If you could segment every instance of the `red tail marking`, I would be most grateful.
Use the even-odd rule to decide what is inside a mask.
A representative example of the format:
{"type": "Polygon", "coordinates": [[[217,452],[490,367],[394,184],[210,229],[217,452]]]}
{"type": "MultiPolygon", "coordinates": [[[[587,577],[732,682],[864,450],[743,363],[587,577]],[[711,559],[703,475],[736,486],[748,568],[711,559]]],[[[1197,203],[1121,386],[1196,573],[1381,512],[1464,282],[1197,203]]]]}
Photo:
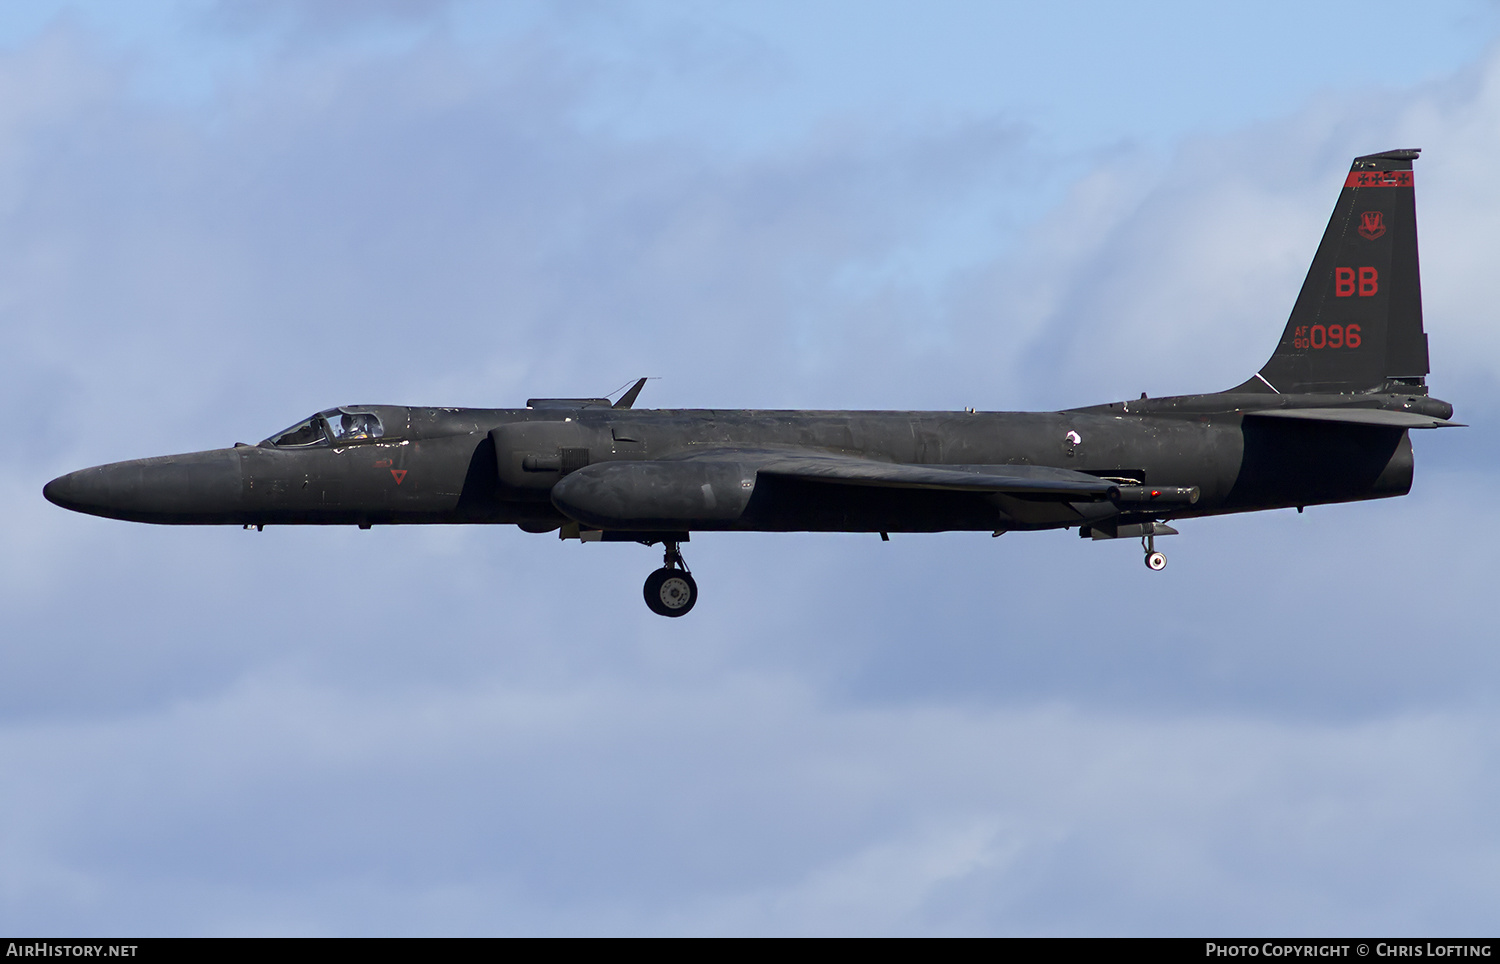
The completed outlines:
{"type": "MultiPolygon", "coordinates": [[[[1351,267],[1336,267],[1334,276],[1335,284],[1335,296],[1340,298],[1353,297],[1356,293],[1356,269],[1351,267]]],[[[1377,268],[1361,265],[1358,269],[1357,294],[1361,297],[1371,297],[1379,292],[1379,281],[1377,268]]]]}
{"type": "Polygon", "coordinates": [[[398,469],[392,468],[390,471],[397,485],[399,485],[403,482],[408,470],[404,469],[398,469]]]}
{"type": "Polygon", "coordinates": [[[1383,211],[1367,211],[1362,213],[1360,225],[1357,230],[1360,235],[1372,241],[1382,236],[1386,230],[1383,219],[1383,211]]]}
{"type": "Polygon", "coordinates": [[[1348,173],[1345,184],[1345,188],[1376,187],[1414,187],[1413,171],[1367,171],[1348,173]]]}

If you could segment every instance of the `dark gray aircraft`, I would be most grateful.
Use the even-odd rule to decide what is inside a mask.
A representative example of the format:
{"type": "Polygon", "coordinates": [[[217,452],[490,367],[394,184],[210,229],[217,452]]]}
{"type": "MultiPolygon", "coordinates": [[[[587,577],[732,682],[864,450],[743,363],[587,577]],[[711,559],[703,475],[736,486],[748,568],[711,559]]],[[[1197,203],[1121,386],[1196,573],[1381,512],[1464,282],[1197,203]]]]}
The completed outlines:
{"type": "Polygon", "coordinates": [[[657,614],[681,617],[693,607],[699,593],[679,549],[693,531],[832,531],[868,533],[1077,529],[1085,539],[1141,538],[1147,567],[1160,571],[1167,559],[1154,545],[1178,519],[1404,495],[1414,479],[1409,429],[1451,426],[1452,405],[1427,395],[1428,351],[1422,318],[1412,165],[1417,149],[1356,157],[1276,351],[1261,370],[1236,388],[1213,394],[1139,399],[1049,413],[632,409],[645,378],[617,399],[530,399],[524,409],[466,409],[357,405],[326,409],[256,445],[110,464],[74,472],[46,484],[45,498],[67,509],[118,519],[168,524],[357,525],[456,523],[514,524],[531,533],[559,531],[561,538],[664,546],[664,564],[645,581],[646,604],[657,614]]]}

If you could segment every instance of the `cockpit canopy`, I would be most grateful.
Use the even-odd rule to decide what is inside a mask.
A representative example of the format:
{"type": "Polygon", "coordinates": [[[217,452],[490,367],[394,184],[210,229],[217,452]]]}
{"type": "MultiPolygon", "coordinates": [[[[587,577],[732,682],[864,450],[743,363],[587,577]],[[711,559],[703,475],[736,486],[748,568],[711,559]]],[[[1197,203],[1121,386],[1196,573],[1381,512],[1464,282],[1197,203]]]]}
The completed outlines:
{"type": "Polygon", "coordinates": [[[339,407],[321,412],[267,439],[268,443],[279,448],[302,448],[328,444],[340,445],[360,441],[382,438],[385,433],[380,417],[373,411],[351,407],[339,407]]]}

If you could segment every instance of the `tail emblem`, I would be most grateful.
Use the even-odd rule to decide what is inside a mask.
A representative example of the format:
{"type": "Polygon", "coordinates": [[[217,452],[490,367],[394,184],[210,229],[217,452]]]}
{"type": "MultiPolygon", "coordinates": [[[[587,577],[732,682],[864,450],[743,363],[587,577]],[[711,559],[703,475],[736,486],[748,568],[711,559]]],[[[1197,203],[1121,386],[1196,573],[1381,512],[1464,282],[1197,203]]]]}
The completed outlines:
{"type": "Polygon", "coordinates": [[[1367,211],[1362,213],[1360,225],[1357,230],[1359,234],[1368,240],[1372,241],[1382,236],[1386,230],[1383,219],[1383,211],[1367,211]]]}

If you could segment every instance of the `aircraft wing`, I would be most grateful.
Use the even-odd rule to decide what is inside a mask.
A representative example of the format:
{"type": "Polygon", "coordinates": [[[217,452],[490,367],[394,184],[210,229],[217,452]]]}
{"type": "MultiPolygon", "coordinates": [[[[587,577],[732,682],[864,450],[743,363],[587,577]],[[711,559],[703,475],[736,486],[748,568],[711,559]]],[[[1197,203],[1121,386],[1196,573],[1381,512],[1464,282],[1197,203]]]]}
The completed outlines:
{"type": "MultiPolygon", "coordinates": [[[[967,493],[995,498],[997,525],[1003,515],[1017,525],[1083,519],[1089,505],[1098,503],[1106,516],[1116,513],[1112,503],[1126,494],[1118,482],[1074,471],[1033,465],[930,466],[891,463],[823,450],[779,447],[696,449],[653,460],[609,460],[586,465],[565,475],[551,488],[551,503],[568,518],[596,529],[635,532],[686,531],[703,525],[730,522],[742,518],[760,482],[772,487],[794,483],[829,487],[878,487],[894,493],[967,493]]],[[[1180,492],[1162,490],[1151,495],[1172,498],[1180,492]]]]}
{"type": "Polygon", "coordinates": [[[977,492],[1080,501],[1104,500],[1119,492],[1117,484],[1085,473],[1039,466],[988,465],[966,466],[933,466],[890,463],[831,453],[798,452],[794,453],[767,453],[756,469],[760,475],[836,484],[894,488],[977,492]]]}
{"type": "Polygon", "coordinates": [[[1414,412],[1379,409],[1344,408],[1302,408],[1265,410],[1246,412],[1246,416],[1281,418],[1413,429],[1424,429],[1446,427],[1467,427],[1463,424],[1414,412]]]}

